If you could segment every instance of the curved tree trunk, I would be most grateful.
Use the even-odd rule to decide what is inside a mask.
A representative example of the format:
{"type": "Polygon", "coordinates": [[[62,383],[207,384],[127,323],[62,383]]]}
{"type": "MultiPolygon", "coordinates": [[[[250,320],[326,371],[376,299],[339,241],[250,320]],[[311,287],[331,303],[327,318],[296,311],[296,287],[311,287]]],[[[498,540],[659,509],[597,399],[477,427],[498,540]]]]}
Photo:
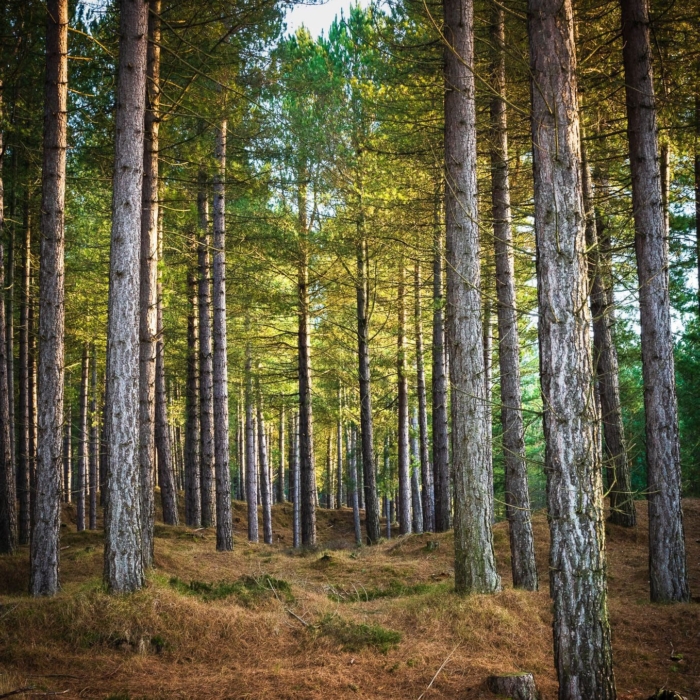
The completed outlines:
{"type": "Polygon", "coordinates": [[[505,45],[504,10],[495,4],[492,9],[491,38],[495,50],[491,67],[494,92],[490,106],[490,121],[492,214],[494,222],[494,243],[496,280],[502,438],[505,478],[506,515],[509,523],[512,579],[514,587],[537,591],[538,583],[531,518],[522,410],[519,340],[511,217],[508,155],[507,116],[505,98],[505,45]]]}
{"type": "Polygon", "coordinates": [[[479,242],[476,179],[476,136],[473,65],[473,0],[444,0],[445,38],[448,44],[445,49],[445,152],[446,176],[447,334],[451,383],[452,451],[454,481],[455,587],[458,592],[494,592],[500,589],[500,578],[496,572],[492,540],[493,498],[485,390],[481,308],[479,242]]]}
{"type": "Polygon", "coordinates": [[[601,466],[597,443],[597,419],[590,348],[584,207],[582,194],[574,24],[571,0],[529,0],[529,31],[533,105],[532,134],[534,161],[535,224],[538,262],[538,292],[541,389],[544,407],[545,465],[551,542],[550,553],[550,593],[553,600],[553,634],[560,700],[615,699],[610,632],[607,616],[607,597],[601,466]]]}
{"type": "Polygon", "coordinates": [[[650,580],[651,600],[655,602],[684,602],[690,599],[687,575],[681,499],[681,470],[668,278],[668,232],[665,225],[659,169],[656,113],[649,32],[649,20],[646,0],[621,0],[623,48],[635,239],[639,287],[642,364],[646,425],[647,481],[649,516],[650,580]]]}
{"type": "Polygon", "coordinates": [[[140,589],[144,582],[141,531],[138,454],[139,378],[139,289],[140,245],[146,76],[148,5],[144,0],[126,0],[120,4],[120,44],[115,129],[116,138],[113,189],[113,209],[110,266],[110,288],[108,334],[108,423],[109,445],[107,483],[107,508],[105,522],[105,580],[110,593],[123,593],[140,589]]]}
{"type": "Polygon", "coordinates": [[[47,4],[46,67],[43,151],[39,295],[39,351],[37,367],[37,415],[36,456],[30,574],[30,590],[33,595],[54,595],[59,589],[60,477],[64,384],[64,221],[67,132],[68,46],[68,0],[50,0],[47,4]]]}

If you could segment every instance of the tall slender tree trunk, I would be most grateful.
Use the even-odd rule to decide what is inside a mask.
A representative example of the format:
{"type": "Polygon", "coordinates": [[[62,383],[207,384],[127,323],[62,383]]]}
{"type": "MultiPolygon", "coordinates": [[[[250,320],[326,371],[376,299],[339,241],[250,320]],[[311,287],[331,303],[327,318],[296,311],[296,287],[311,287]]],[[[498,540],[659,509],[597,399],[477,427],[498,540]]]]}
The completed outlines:
{"type": "Polygon", "coordinates": [[[571,0],[529,0],[528,25],[533,108],[532,127],[534,166],[535,224],[537,243],[540,364],[542,398],[544,406],[545,464],[550,532],[550,594],[553,599],[554,648],[561,700],[615,699],[610,630],[607,615],[607,597],[601,466],[597,445],[597,420],[590,350],[584,204],[582,190],[574,25],[571,0]]]}
{"type": "Polygon", "coordinates": [[[106,505],[106,494],[107,472],[109,447],[107,414],[108,410],[109,397],[108,394],[107,371],[105,368],[103,395],[102,418],[102,424],[100,436],[99,484],[100,498],[100,503],[104,508],[106,505]]]}
{"type": "Polygon", "coordinates": [[[343,455],[343,434],[342,411],[342,393],[339,386],[338,397],[338,418],[336,426],[336,453],[337,457],[336,466],[336,494],[335,509],[341,509],[343,504],[344,494],[343,482],[344,480],[343,455]]]}
{"type": "Polygon", "coordinates": [[[381,535],[380,524],[380,506],[377,492],[374,453],[374,446],[369,341],[369,291],[368,248],[364,230],[364,223],[362,220],[358,225],[360,235],[357,244],[357,267],[358,271],[357,284],[358,349],[360,398],[360,430],[362,461],[366,535],[370,544],[377,543],[381,535]]]}
{"type": "Polygon", "coordinates": [[[233,547],[233,531],[231,507],[231,486],[230,479],[228,379],[226,311],[225,231],[225,197],[226,141],[227,121],[223,120],[216,136],[216,152],[217,172],[214,179],[213,190],[214,199],[213,322],[214,341],[213,361],[214,426],[216,491],[217,551],[231,551],[233,547]]]}
{"type": "Polygon", "coordinates": [[[642,363],[646,425],[646,446],[648,475],[649,549],[651,600],[655,602],[682,602],[690,599],[687,575],[681,499],[681,470],[668,278],[668,232],[665,224],[659,168],[656,113],[651,56],[647,0],[621,0],[623,46],[633,211],[635,226],[635,244],[639,284],[642,363]]]}
{"type": "Polygon", "coordinates": [[[329,430],[328,435],[326,455],[326,508],[331,509],[335,508],[334,497],[333,468],[332,453],[332,446],[333,442],[332,437],[332,431],[329,430]]]}
{"type": "MultiPolygon", "coordinates": [[[[198,346],[199,335],[198,326],[197,281],[193,263],[188,269],[188,297],[187,366],[186,402],[185,453],[185,500],[186,524],[192,527],[201,527],[201,489],[199,455],[200,438],[199,433],[199,397],[198,346]]],[[[192,235],[191,246],[193,258],[196,254],[197,242],[192,235]]]]}
{"type": "Polygon", "coordinates": [[[210,269],[208,201],[206,191],[206,174],[201,170],[199,177],[198,209],[200,233],[198,251],[199,273],[199,346],[200,368],[200,463],[201,487],[201,521],[203,527],[212,527],[215,523],[215,512],[214,491],[215,485],[214,462],[214,416],[213,393],[213,372],[210,269]]]}
{"type": "Polygon", "coordinates": [[[272,519],[271,504],[272,488],[270,476],[270,469],[267,438],[266,433],[265,423],[262,410],[262,398],[258,382],[257,391],[257,400],[256,404],[257,412],[257,424],[260,483],[261,500],[263,520],[263,536],[265,544],[272,544],[273,535],[272,530],[272,519]]]}
{"type": "Polygon", "coordinates": [[[108,337],[108,423],[109,445],[107,483],[107,506],[105,522],[105,580],[110,593],[123,593],[140,589],[144,582],[139,484],[140,478],[138,454],[139,380],[139,330],[140,252],[146,76],[148,5],[144,0],[124,0],[120,6],[120,44],[115,127],[116,138],[113,189],[113,210],[110,267],[110,287],[108,337]]]}
{"type": "MultiPolygon", "coordinates": [[[[248,527],[248,539],[252,542],[258,542],[258,523],[257,496],[258,486],[255,453],[255,445],[254,406],[252,368],[252,357],[250,341],[247,341],[245,363],[245,421],[246,475],[247,497],[248,527]]],[[[246,330],[249,331],[249,320],[246,318],[246,330]]]]}
{"type": "Polygon", "coordinates": [[[144,130],[143,179],[141,225],[140,268],[139,431],[140,497],[142,539],[144,565],[147,569],[153,565],[155,510],[154,490],[155,428],[155,392],[157,316],[159,188],[159,168],[160,44],[160,0],[149,0],[146,103],[144,130]]]}
{"type": "Polygon", "coordinates": [[[625,443],[619,392],[619,378],[617,354],[612,333],[614,323],[612,294],[607,290],[611,280],[611,272],[606,265],[606,256],[602,254],[602,249],[609,246],[602,243],[597,230],[597,222],[593,200],[593,184],[585,150],[582,143],[582,178],[584,210],[586,219],[586,244],[588,251],[588,265],[591,313],[593,321],[594,368],[597,380],[605,451],[605,463],[608,479],[608,490],[610,498],[610,522],[626,527],[635,527],[636,515],[625,443]]]}
{"type": "Polygon", "coordinates": [[[298,414],[294,414],[292,422],[292,433],[290,463],[290,490],[292,495],[293,507],[293,547],[298,548],[301,544],[301,533],[300,518],[301,514],[300,499],[300,476],[299,453],[299,421],[298,414]]]}
{"type": "Polygon", "coordinates": [[[285,452],[286,441],[285,434],[285,409],[283,405],[280,410],[280,416],[278,442],[279,448],[279,459],[277,481],[277,500],[280,504],[285,502],[285,461],[286,457],[285,452]]]}
{"type": "Polygon", "coordinates": [[[25,240],[22,248],[19,343],[19,374],[18,378],[19,388],[18,437],[16,445],[18,472],[19,526],[19,544],[29,544],[31,533],[31,469],[29,436],[30,406],[29,377],[30,367],[29,348],[30,344],[29,327],[29,309],[31,301],[31,223],[28,190],[24,204],[24,228],[25,240]]]}
{"type": "Polygon", "coordinates": [[[399,264],[397,309],[398,313],[397,364],[398,422],[398,461],[400,534],[409,534],[412,530],[411,507],[411,469],[409,431],[408,384],[406,351],[406,310],[405,297],[406,293],[404,260],[402,256],[399,264]]]}
{"type": "Polygon", "coordinates": [[[359,501],[357,458],[357,431],[354,425],[348,426],[348,436],[346,441],[348,452],[347,458],[348,464],[348,475],[349,479],[348,490],[350,495],[356,546],[362,546],[361,519],[359,501]]]}
{"type": "Polygon", "coordinates": [[[65,171],[67,140],[68,35],[68,0],[48,0],[47,7],[46,61],[42,186],[40,262],[39,281],[39,352],[37,368],[37,416],[35,496],[31,550],[30,589],[32,595],[55,595],[59,586],[60,480],[64,379],[64,229],[65,171]]]}
{"type": "Polygon", "coordinates": [[[494,592],[500,589],[500,579],[496,571],[492,540],[493,495],[485,391],[481,309],[479,243],[476,180],[476,136],[473,63],[473,0],[444,0],[445,32],[445,83],[446,240],[447,280],[447,335],[450,363],[452,427],[452,451],[455,497],[455,587],[458,592],[494,592]]]}
{"type": "MultiPolygon", "coordinates": [[[[29,337],[28,360],[28,379],[27,383],[28,389],[29,414],[28,429],[28,458],[30,477],[30,510],[31,530],[33,538],[36,512],[36,495],[37,491],[36,476],[36,439],[38,427],[37,422],[37,389],[36,385],[37,367],[37,355],[35,325],[35,306],[33,296],[29,302],[28,317],[27,321],[29,337]]],[[[29,288],[33,287],[33,273],[30,277],[29,288]]],[[[60,470],[60,454],[57,468],[60,470]]],[[[60,474],[57,482],[60,488],[60,474]]],[[[59,491],[59,509],[60,507],[60,489],[59,491]]]]}
{"type": "Polygon", "coordinates": [[[298,301],[299,309],[298,344],[299,414],[299,441],[301,492],[301,545],[312,546],[316,543],[316,488],[313,432],[312,387],[310,344],[310,303],[309,280],[309,235],[307,217],[306,185],[300,182],[298,186],[299,244],[298,279],[298,301]]]}
{"type": "Polygon", "coordinates": [[[91,344],[91,369],[89,423],[89,530],[97,530],[97,494],[98,484],[99,418],[97,408],[97,383],[96,348],[93,340],[91,344]]]}
{"type": "Polygon", "coordinates": [[[76,496],[77,500],[77,528],[79,532],[86,529],[85,521],[86,509],[86,491],[88,464],[88,401],[89,363],[88,344],[84,342],[81,365],[81,378],[79,398],[79,434],[76,496]]]}
{"type": "Polygon", "coordinates": [[[505,479],[506,516],[509,524],[512,578],[514,587],[537,591],[538,584],[531,516],[526,462],[521,390],[519,340],[511,218],[507,120],[505,96],[505,33],[503,8],[493,4],[491,21],[491,38],[494,49],[491,67],[491,76],[494,93],[490,105],[490,144],[492,211],[494,223],[494,251],[495,255],[497,310],[502,439],[505,479]]]}
{"type": "Polygon", "coordinates": [[[434,501],[435,517],[434,530],[439,533],[449,530],[451,523],[451,507],[447,407],[447,389],[445,345],[443,271],[444,238],[436,206],[436,219],[434,243],[433,278],[432,366],[432,416],[434,501]]]}
{"type": "MultiPolygon", "coordinates": [[[[63,437],[63,501],[66,503],[72,503],[73,490],[72,477],[73,473],[72,454],[72,404],[67,400],[65,407],[65,421],[63,437]]],[[[71,376],[71,372],[66,372],[66,387],[70,387],[71,376]]]]}
{"type": "Polygon", "coordinates": [[[698,83],[697,89],[699,94],[695,95],[694,116],[694,182],[695,204],[696,244],[696,259],[698,290],[698,313],[700,317],[700,67],[696,79],[698,83]]]}
{"type": "Polygon", "coordinates": [[[414,271],[414,294],[415,298],[414,317],[414,326],[416,351],[416,389],[418,401],[418,455],[421,479],[421,507],[423,520],[421,530],[431,532],[435,530],[435,500],[432,468],[430,463],[429,448],[427,403],[424,358],[424,346],[422,316],[421,283],[421,270],[420,261],[416,260],[414,271]]]}
{"type": "Polygon", "coordinates": [[[420,480],[419,476],[420,472],[420,447],[418,410],[415,408],[411,420],[411,485],[412,507],[412,527],[414,532],[421,533],[424,531],[424,517],[422,503],[422,493],[420,480]]]}

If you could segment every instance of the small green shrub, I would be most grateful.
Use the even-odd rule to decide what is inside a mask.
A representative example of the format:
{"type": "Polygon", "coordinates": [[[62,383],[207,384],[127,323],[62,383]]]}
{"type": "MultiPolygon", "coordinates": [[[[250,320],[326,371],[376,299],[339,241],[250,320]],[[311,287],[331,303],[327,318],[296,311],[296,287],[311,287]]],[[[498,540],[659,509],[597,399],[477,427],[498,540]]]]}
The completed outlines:
{"type": "Polygon", "coordinates": [[[377,625],[357,624],[343,619],[336,615],[329,614],[323,617],[318,626],[320,634],[331,638],[341,645],[342,649],[346,651],[358,651],[367,647],[374,648],[385,654],[393,647],[398,645],[401,640],[401,633],[377,625]]]}

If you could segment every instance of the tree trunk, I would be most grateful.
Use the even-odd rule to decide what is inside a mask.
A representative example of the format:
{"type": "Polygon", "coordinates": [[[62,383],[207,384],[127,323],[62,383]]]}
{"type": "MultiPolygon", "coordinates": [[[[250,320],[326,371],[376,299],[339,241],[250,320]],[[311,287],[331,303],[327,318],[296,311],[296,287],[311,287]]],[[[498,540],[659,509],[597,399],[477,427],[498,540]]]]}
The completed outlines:
{"type": "MultiPolygon", "coordinates": [[[[694,119],[695,122],[694,127],[695,131],[694,138],[694,182],[695,204],[696,244],[696,264],[698,276],[698,313],[700,316],[700,94],[695,96],[694,119]]],[[[697,89],[700,91],[700,85],[697,89]]],[[[696,79],[700,82],[700,78],[696,79]]]]}
{"type": "Polygon", "coordinates": [[[271,485],[269,458],[267,446],[268,444],[266,437],[265,426],[262,409],[262,398],[258,381],[257,392],[257,422],[258,444],[261,501],[263,518],[263,528],[264,544],[273,544],[271,501],[272,492],[271,485]]]}
{"type": "Polygon", "coordinates": [[[293,415],[292,432],[290,468],[290,478],[291,482],[290,489],[292,493],[293,509],[293,547],[298,548],[301,543],[300,510],[300,479],[299,456],[299,421],[298,414],[293,415]]]}
{"type": "Polygon", "coordinates": [[[360,239],[357,244],[357,266],[358,270],[357,289],[358,351],[360,396],[360,427],[363,479],[364,504],[366,508],[365,519],[366,535],[370,544],[376,543],[381,536],[380,523],[380,506],[377,493],[373,442],[374,444],[369,345],[369,293],[368,250],[366,238],[360,224],[360,239]]]}
{"type": "Polygon", "coordinates": [[[328,435],[326,457],[326,506],[329,510],[334,508],[334,491],[333,476],[332,453],[332,431],[329,430],[328,435]]]}
{"type": "Polygon", "coordinates": [[[90,394],[91,395],[89,417],[90,424],[89,447],[89,530],[97,530],[97,493],[98,485],[99,417],[97,409],[97,381],[96,348],[93,340],[91,347],[92,362],[90,394]]]}
{"type": "Polygon", "coordinates": [[[494,93],[490,106],[491,182],[496,284],[502,439],[505,479],[506,516],[509,524],[512,578],[514,587],[537,591],[538,583],[529,497],[522,408],[519,343],[509,182],[507,117],[505,97],[505,45],[504,10],[495,4],[492,9],[491,40],[495,49],[491,67],[494,93]]]}
{"type": "Polygon", "coordinates": [[[146,76],[148,5],[144,0],[124,0],[120,6],[120,44],[115,129],[116,137],[113,188],[113,209],[110,266],[110,287],[108,337],[108,426],[109,443],[105,529],[105,580],[110,593],[123,593],[140,589],[144,582],[140,509],[138,445],[139,389],[139,295],[140,245],[146,76]]]}
{"type": "Polygon", "coordinates": [[[214,425],[216,488],[217,551],[231,551],[233,547],[233,530],[231,508],[231,487],[230,480],[228,380],[226,310],[225,235],[225,195],[226,139],[227,121],[223,120],[217,132],[215,157],[218,167],[213,186],[214,201],[213,280],[213,327],[214,337],[213,362],[214,425]]]}
{"type": "Polygon", "coordinates": [[[402,257],[399,264],[398,297],[397,303],[398,313],[397,367],[398,421],[398,463],[399,509],[400,515],[399,528],[400,534],[409,534],[412,528],[411,507],[411,469],[409,431],[408,384],[406,353],[406,316],[405,293],[405,269],[402,257]]]}
{"type": "Polygon", "coordinates": [[[32,595],[54,595],[59,589],[60,478],[64,383],[64,217],[67,132],[68,44],[68,0],[49,0],[47,5],[46,64],[42,186],[39,292],[39,351],[37,367],[37,423],[35,481],[35,502],[31,548],[30,589],[32,595]]]}
{"type": "Polygon", "coordinates": [[[445,36],[448,45],[445,50],[445,156],[447,180],[446,193],[447,329],[450,365],[452,428],[452,449],[455,501],[454,527],[455,535],[455,589],[461,593],[474,592],[491,593],[500,589],[500,580],[495,567],[492,539],[493,496],[485,391],[481,309],[479,243],[476,180],[476,136],[473,65],[473,0],[444,0],[445,36]]]}
{"type": "MultiPolygon", "coordinates": [[[[72,407],[70,401],[67,401],[65,408],[65,421],[63,437],[63,499],[65,503],[71,503],[73,492],[72,476],[73,472],[72,455],[72,407]]],[[[70,387],[71,376],[71,372],[66,372],[66,387],[70,387]]]]}
{"type": "Polygon", "coordinates": [[[336,501],[335,505],[336,509],[342,509],[344,495],[343,482],[343,427],[341,414],[342,410],[342,404],[341,391],[339,387],[338,398],[338,405],[339,413],[336,428],[337,432],[336,439],[336,453],[337,457],[336,468],[336,501]]]}
{"type": "Polygon", "coordinates": [[[277,501],[284,504],[285,500],[285,409],[283,405],[280,410],[280,415],[278,443],[279,447],[279,459],[277,485],[277,501]]]}
{"type": "Polygon", "coordinates": [[[348,455],[349,487],[349,491],[351,495],[351,505],[353,512],[353,520],[356,546],[362,545],[361,523],[359,501],[357,459],[357,433],[355,425],[349,426],[349,439],[347,439],[348,455]]]}
{"type": "MultiPolygon", "coordinates": [[[[196,528],[201,527],[201,489],[199,455],[200,438],[199,433],[199,400],[198,339],[197,286],[196,274],[193,263],[188,269],[188,293],[189,297],[187,343],[186,423],[185,432],[185,509],[186,525],[196,528]]],[[[193,235],[191,243],[192,255],[196,255],[196,240],[193,235]]]]}
{"type": "Polygon", "coordinates": [[[107,416],[109,400],[107,378],[107,370],[105,370],[103,395],[102,418],[102,424],[100,436],[99,484],[100,498],[100,505],[106,507],[106,490],[109,444],[107,416]]]}
{"type": "Polygon", "coordinates": [[[157,315],[159,187],[159,163],[160,49],[160,10],[161,0],[150,0],[148,22],[147,81],[144,138],[140,258],[139,397],[139,446],[141,523],[144,566],[149,569],[153,564],[155,511],[154,489],[155,429],[155,392],[157,315]]]}
{"type": "Polygon", "coordinates": [[[420,533],[424,531],[423,525],[424,521],[421,498],[421,486],[419,477],[420,467],[420,457],[418,419],[418,411],[414,410],[411,421],[411,456],[410,461],[411,483],[412,517],[412,528],[413,532],[420,533]]]}
{"type": "Polygon", "coordinates": [[[201,507],[201,523],[203,527],[215,526],[214,481],[214,433],[213,372],[210,270],[208,220],[208,203],[206,191],[206,176],[202,170],[199,176],[198,208],[200,233],[198,251],[199,273],[199,345],[200,367],[200,441],[201,507]]]}
{"type": "Polygon", "coordinates": [[[385,435],[383,456],[384,466],[384,510],[386,521],[386,538],[391,540],[391,529],[393,518],[393,510],[391,506],[391,471],[390,456],[389,437],[385,435]]]}
{"type": "MultiPolygon", "coordinates": [[[[246,346],[245,371],[245,414],[246,452],[246,474],[248,525],[248,539],[252,542],[258,542],[258,523],[257,496],[258,486],[255,453],[255,432],[253,415],[254,411],[251,346],[248,340],[246,346]]],[[[249,333],[249,320],[246,318],[246,329],[249,333]]]]}
{"type": "Polygon", "coordinates": [[[550,594],[553,599],[554,648],[561,700],[610,699],[615,697],[610,634],[606,603],[607,598],[601,467],[597,444],[597,427],[590,347],[584,211],[582,193],[574,28],[571,0],[529,0],[528,25],[533,109],[532,126],[538,290],[541,391],[544,405],[545,466],[551,542],[550,555],[550,594]]]}
{"type": "Polygon", "coordinates": [[[88,467],[88,400],[89,362],[88,346],[85,342],[83,349],[81,367],[81,378],[79,400],[79,434],[76,497],[77,495],[77,528],[78,532],[85,530],[86,498],[86,487],[88,467]]]}
{"type": "Polygon", "coordinates": [[[432,412],[434,501],[435,517],[434,530],[439,533],[449,530],[451,523],[451,510],[447,406],[447,382],[446,378],[443,279],[443,256],[444,240],[440,222],[437,220],[435,230],[433,272],[432,374],[432,412]]]}
{"type": "Polygon", "coordinates": [[[635,226],[635,243],[639,284],[642,363],[646,425],[647,480],[649,516],[650,580],[651,600],[655,602],[682,602],[690,599],[687,575],[681,499],[681,470],[668,278],[668,232],[665,226],[658,159],[657,126],[650,47],[648,10],[645,0],[621,0],[623,46],[633,211],[635,226]]]}
{"type": "Polygon", "coordinates": [[[16,448],[18,460],[19,536],[19,544],[29,544],[31,533],[31,464],[29,439],[30,427],[30,387],[29,383],[30,367],[29,347],[30,345],[29,312],[31,301],[31,224],[28,193],[24,203],[24,225],[25,239],[22,251],[19,344],[19,391],[18,438],[16,448]]]}
{"type": "Polygon", "coordinates": [[[298,290],[299,317],[298,336],[299,420],[299,441],[301,492],[301,545],[310,546],[316,545],[316,487],[313,436],[313,424],[310,343],[310,315],[308,229],[306,210],[307,206],[305,184],[299,183],[298,191],[299,235],[298,290]]]}
{"type": "Polygon", "coordinates": [[[619,378],[617,354],[612,333],[614,317],[612,290],[608,291],[608,286],[611,282],[611,271],[606,264],[606,256],[602,254],[603,247],[610,247],[599,239],[593,199],[593,188],[589,164],[582,144],[582,176],[584,211],[586,219],[586,244],[588,251],[588,265],[591,313],[593,321],[593,344],[594,350],[593,363],[597,381],[605,451],[605,466],[608,478],[608,490],[610,498],[610,522],[626,527],[635,527],[636,515],[625,443],[619,392],[619,378]]]}

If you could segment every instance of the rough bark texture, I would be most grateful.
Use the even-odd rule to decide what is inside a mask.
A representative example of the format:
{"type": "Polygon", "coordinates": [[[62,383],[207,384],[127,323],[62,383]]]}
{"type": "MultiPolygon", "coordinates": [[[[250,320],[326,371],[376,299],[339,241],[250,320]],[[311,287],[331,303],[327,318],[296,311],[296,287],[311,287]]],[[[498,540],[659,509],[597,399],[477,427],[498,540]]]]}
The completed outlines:
{"type": "Polygon", "coordinates": [[[490,106],[490,142],[492,209],[494,224],[494,251],[495,255],[497,310],[502,439],[505,479],[506,516],[509,523],[509,530],[513,586],[537,591],[538,583],[530,509],[521,397],[519,340],[511,216],[508,156],[507,117],[505,98],[505,45],[504,10],[495,4],[492,9],[491,38],[495,49],[492,64],[492,85],[494,92],[490,106]]]}
{"type": "Polygon", "coordinates": [[[607,616],[607,597],[601,466],[597,445],[597,420],[590,347],[584,210],[582,192],[574,27],[571,0],[529,0],[530,61],[532,80],[535,217],[537,256],[541,388],[543,401],[548,510],[551,537],[550,556],[550,593],[553,599],[554,652],[561,700],[609,699],[615,697],[610,632],[607,616]]]}
{"type": "Polygon", "coordinates": [[[156,361],[157,307],[159,188],[159,166],[158,157],[160,86],[160,0],[149,0],[146,107],[144,137],[141,233],[140,290],[139,422],[139,452],[142,543],[144,566],[148,568],[153,565],[155,510],[154,490],[155,428],[155,383],[156,361]]]}
{"type": "Polygon", "coordinates": [[[29,347],[30,343],[29,328],[29,311],[31,300],[31,234],[29,200],[27,195],[24,207],[24,226],[25,238],[22,250],[19,337],[19,375],[18,380],[19,388],[17,421],[18,429],[17,450],[19,515],[19,544],[26,544],[30,543],[31,525],[31,469],[29,435],[30,425],[29,347]]]}
{"type": "Polygon", "coordinates": [[[97,499],[98,477],[98,459],[99,443],[98,439],[99,429],[99,419],[97,409],[97,381],[96,350],[94,341],[91,345],[91,370],[90,393],[89,430],[89,530],[97,530],[97,499]]]}
{"type": "Polygon", "coordinates": [[[265,431],[265,424],[262,409],[262,399],[258,385],[257,394],[257,417],[258,447],[260,480],[260,487],[263,522],[263,536],[265,544],[272,544],[273,532],[272,534],[271,489],[270,468],[269,461],[267,437],[265,431]]]}
{"type": "Polygon", "coordinates": [[[369,344],[369,285],[367,240],[361,235],[357,245],[357,266],[358,270],[357,285],[358,352],[360,399],[360,429],[364,495],[366,536],[370,544],[376,543],[381,536],[380,525],[380,506],[377,493],[374,454],[374,446],[371,383],[369,344]]]}
{"type": "Polygon", "coordinates": [[[451,507],[447,408],[447,387],[445,345],[443,276],[443,258],[444,238],[440,223],[437,221],[435,230],[433,272],[433,311],[432,334],[432,425],[435,525],[434,530],[439,533],[449,530],[451,523],[451,507]]]}
{"type": "Polygon", "coordinates": [[[64,382],[64,221],[66,149],[67,145],[68,31],[68,0],[50,0],[47,4],[46,67],[44,123],[39,288],[39,352],[37,366],[37,427],[34,506],[30,572],[30,592],[34,595],[54,595],[59,587],[60,477],[64,382]]]}
{"type": "MultiPolygon", "coordinates": [[[[185,470],[184,479],[186,524],[192,527],[201,527],[201,489],[199,455],[199,383],[198,360],[198,343],[199,337],[197,305],[197,283],[193,264],[188,270],[188,299],[189,303],[187,339],[186,419],[185,434],[185,470]]],[[[193,235],[191,243],[192,253],[196,256],[196,241],[193,235]]]]}
{"type": "Polygon", "coordinates": [[[528,673],[503,676],[490,676],[487,680],[487,686],[490,691],[499,696],[510,698],[512,700],[539,700],[540,696],[537,689],[533,675],[528,673]]]}
{"type": "Polygon", "coordinates": [[[421,530],[431,532],[435,530],[435,499],[432,467],[430,463],[429,448],[427,403],[424,361],[424,349],[421,294],[421,271],[420,262],[416,261],[414,270],[415,320],[416,366],[416,387],[418,402],[419,453],[421,480],[421,502],[423,521],[421,530]]]}
{"type": "Polygon", "coordinates": [[[120,5],[120,43],[115,130],[116,135],[113,189],[113,209],[110,266],[110,285],[108,339],[108,385],[109,401],[107,414],[109,442],[105,528],[105,581],[110,592],[123,593],[140,589],[145,581],[141,543],[138,443],[139,390],[139,285],[141,213],[145,103],[148,5],[144,0],[123,0],[120,5]]]}
{"type": "Polygon", "coordinates": [[[602,249],[609,246],[600,239],[597,230],[597,222],[602,222],[602,217],[596,218],[593,202],[593,187],[589,165],[582,145],[582,175],[584,208],[586,220],[586,243],[588,251],[588,270],[590,282],[590,302],[593,325],[594,369],[597,382],[605,454],[604,466],[607,473],[610,502],[610,521],[620,526],[635,527],[636,517],[629,465],[627,458],[619,391],[618,359],[612,333],[614,316],[611,282],[611,272],[606,263],[606,255],[601,254],[602,249]]]}
{"type": "Polygon", "coordinates": [[[212,332],[211,315],[211,297],[209,243],[209,222],[205,175],[201,171],[198,198],[199,227],[200,231],[198,251],[199,273],[199,312],[200,430],[201,517],[202,527],[212,527],[215,523],[215,512],[214,493],[215,485],[214,462],[214,424],[212,332]]]}
{"type": "Polygon", "coordinates": [[[476,178],[476,136],[473,64],[473,7],[470,0],[444,0],[445,34],[445,83],[446,245],[447,275],[447,335],[450,363],[452,430],[452,454],[454,481],[455,583],[457,592],[494,592],[500,589],[500,578],[496,572],[492,541],[493,497],[485,392],[481,310],[479,243],[476,178]]]}
{"type": "Polygon", "coordinates": [[[399,270],[397,309],[398,313],[397,364],[398,422],[398,476],[399,498],[399,524],[400,534],[409,534],[412,528],[411,505],[412,500],[409,431],[408,384],[406,353],[406,337],[405,270],[403,260],[401,260],[399,270]]]}
{"type": "Polygon", "coordinates": [[[226,137],[227,123],[225,119],[217,131],[215,156],[217,169],[213,185],[214,206],[213,273],[213,329],[214,337],[213,362],[214,426],[216,491],[217,551],[231,551],[233,547],[233,530],[231,508],[231,489],[230,478],[228,380],[226,311],[225,232],[225,182],[226,160],[226,137]]]}
{"type": "Polygon", "coordinates": [[[81,366],[81,379],[79,397],[79,415],[77,481],[76,493],[77,509],[77,528],[79,532],[85,530],[87,474],[88,470],[88,398],[89,362],[88,345],[84,343],[81,366]]]}
{"type": "Polygon", "coordinates": [[[639,292],[642,358],[646,425],[646,451],[647,455],[651,600],[657,602],[682,602],[690,599],[687,575],[681,499],[681,472],[668,280],[668,234],[663,211],[658,156],[657,128],[650,45],[648,9],[645,0],[621,0],[623,47],[633,208],[639,292]]]}
{"type": "MultiPolygon", "coordinates": [[[[258,542],[258,523],[257,500],[258,483],[256,466],[255,451],[254,405],[251,348],[249,340],[246,345],[245,374],[245,455],[248,521],[248,539],[252,542],[258,542]]],[[[249,322],[246,318],[246,330],[249,330],[249,322]]]]}

